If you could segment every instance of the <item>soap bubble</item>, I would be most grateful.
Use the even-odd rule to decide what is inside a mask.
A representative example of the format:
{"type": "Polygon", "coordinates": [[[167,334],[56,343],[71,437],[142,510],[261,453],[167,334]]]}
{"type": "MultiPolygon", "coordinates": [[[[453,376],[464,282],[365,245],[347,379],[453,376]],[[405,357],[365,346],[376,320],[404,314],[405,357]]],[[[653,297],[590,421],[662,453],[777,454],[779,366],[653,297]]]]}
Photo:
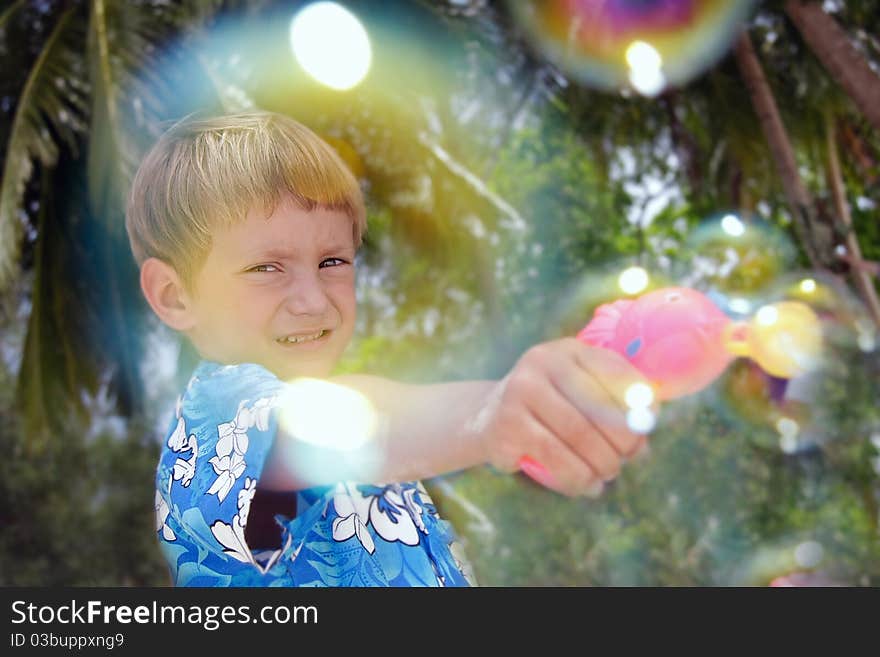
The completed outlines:
{"type": "Polygon", "coordinates": [[[629,88],[645,96],[655,96],[669,86],[684,85],[711,66],[728,51],[740,25],[748,16],[754,4],[753,0],[527,0],[513,0],[508,3],[513,17],[538,52],[582,83],[605,90],[629,88]]]}
{"type": "Polygon", "coordinates": [[[688,234],[681,248],[681,258],[676,262],[675,270],[683,285],[705,290],[724,312],[732,316],[749,316],[758,310],[767,294],[767,289],[796,265],[797,252],[789,236],[781,229],[763,220],[733,212],[720,212],[706,220],[688,234]]]}
{"type": "Polygon", "coordinates": [[[821,331],[821,346],[813,366],[790,378],[775,376],[750,359],[740,358],[732,364],[714,387],[714,402],[726,417],[741,427],[756,443],[790,454],[827,446],[834,442],[860,440],[876,429],[880,421],[875,407],[880,388],[877,378],[876,330],[862,304],[841,281],[830,275],[813,272],[791,272],[768,286],[756,315],[765,309],[793,303],[808,307],[818,320],[821,331]]]}

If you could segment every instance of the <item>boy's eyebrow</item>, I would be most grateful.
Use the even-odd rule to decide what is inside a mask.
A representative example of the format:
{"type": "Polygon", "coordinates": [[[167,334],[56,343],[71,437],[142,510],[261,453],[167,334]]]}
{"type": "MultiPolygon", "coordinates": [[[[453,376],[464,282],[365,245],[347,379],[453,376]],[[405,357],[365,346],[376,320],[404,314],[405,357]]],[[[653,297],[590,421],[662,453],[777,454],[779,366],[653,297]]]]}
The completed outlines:
{"type": "MultiPolygon", "coordinates": [[[[291,253],[288,249],[281,248],[276,245],[271,245],[264,248],[257,248],[249,251],[246,256],[246,260],[261,259],[268,259],[281,260],[290,257],[291,253]]],[[[337,242],[329,243],[329,244],[321,249],[324,253],[346,251],[356,251],[351,243],[337,242]]]]}

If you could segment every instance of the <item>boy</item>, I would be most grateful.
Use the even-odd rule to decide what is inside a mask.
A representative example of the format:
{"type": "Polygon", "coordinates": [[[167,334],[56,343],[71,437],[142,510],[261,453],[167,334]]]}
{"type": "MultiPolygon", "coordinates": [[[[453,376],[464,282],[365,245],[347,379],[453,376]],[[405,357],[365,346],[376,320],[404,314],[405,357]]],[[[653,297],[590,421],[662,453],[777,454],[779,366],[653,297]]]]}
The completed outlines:
{"type": "MultiPolygon", "coordinates": [[[[352,335],[355,317],[354,258],[365,228],[365,210],[358,184],[337,154],[314,134],[288,117],[264,112],[249,113],[178,123],[147,154],[134,180],[125,222],[141,275],[141,288],[151,308],[165,324],[187,337],[202,358],[179,402],[157,470],[157,533],[176,585],[221,586],[381,585],[402,586],[469,585],[449,524],[440,518],[418,479],[486,463],[508,473],[521,469],[545,485],[565,495],[595,494],[618,473],[621,463],[645,447],[645,438],[626,427],[624,390],[643,378],[618,355],[565,338],[529,349],[503,380],[410,386],[366,375],[330,376],[352,335]],[[317,378],[363,395],[375,410],[378,429],[357,443],[344,444],[346,436],[315,439],[296,421],[315,405],[295,398],[299,377],[317,378]],[[289,411],[291,422],[279,420],[289,411]]],[[[326,416],[328,423],[354,411],[336,403],[326,416]]]]}

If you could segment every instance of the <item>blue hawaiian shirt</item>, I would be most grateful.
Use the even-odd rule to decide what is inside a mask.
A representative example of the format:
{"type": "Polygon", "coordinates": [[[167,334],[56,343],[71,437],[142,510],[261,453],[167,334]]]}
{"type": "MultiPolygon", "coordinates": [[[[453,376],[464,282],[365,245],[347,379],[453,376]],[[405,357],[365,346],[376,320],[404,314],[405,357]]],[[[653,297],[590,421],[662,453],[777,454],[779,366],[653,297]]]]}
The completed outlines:
{"type": "Polygon", "coordinates": [[[469,586],[474,580],[449,523],[441,518],[421,482],[398,483],[380,486],[346,482],[298,491],[295,517],[274,516],[282,531],[280,548],[252,552],[244,538],[251,502],[276,432],[278,400],[286,384],[260,365],[246,364],[226,366],[202,360],[180,399],[161,454],[156,477],[156,533],[176,586],[469,586]]]}

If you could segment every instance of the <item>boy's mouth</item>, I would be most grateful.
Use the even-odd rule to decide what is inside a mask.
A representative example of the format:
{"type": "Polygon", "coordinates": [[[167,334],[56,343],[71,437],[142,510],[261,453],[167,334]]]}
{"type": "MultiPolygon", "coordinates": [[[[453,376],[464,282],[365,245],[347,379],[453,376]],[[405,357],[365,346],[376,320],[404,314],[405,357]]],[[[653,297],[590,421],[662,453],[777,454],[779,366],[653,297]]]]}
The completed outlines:
{"type": "Polygon", "coordinates": [[[289,335],[278,339],[277,341],[283,344],[298,344],[317,341],[330,333],[330,330],[323,329],[311,334],[289,335]]]}

